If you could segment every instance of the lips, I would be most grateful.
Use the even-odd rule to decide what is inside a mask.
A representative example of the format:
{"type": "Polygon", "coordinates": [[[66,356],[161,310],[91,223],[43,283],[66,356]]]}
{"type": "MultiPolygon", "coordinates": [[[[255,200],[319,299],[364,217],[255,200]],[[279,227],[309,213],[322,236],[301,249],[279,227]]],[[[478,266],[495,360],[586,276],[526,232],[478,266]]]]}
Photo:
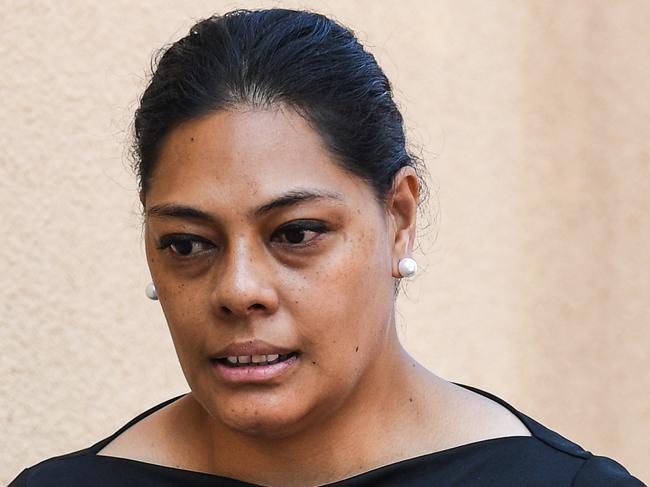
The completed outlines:
{"type": "Polygon", "coordinates": [[[300,351],[274,345],[260,340],[250,340],[231,344],[209,357],[213,367],[212,368],[218,378],[223,381],[233,383],[253,383],[276,382],[296,368],[299,361],[300,351]]]}

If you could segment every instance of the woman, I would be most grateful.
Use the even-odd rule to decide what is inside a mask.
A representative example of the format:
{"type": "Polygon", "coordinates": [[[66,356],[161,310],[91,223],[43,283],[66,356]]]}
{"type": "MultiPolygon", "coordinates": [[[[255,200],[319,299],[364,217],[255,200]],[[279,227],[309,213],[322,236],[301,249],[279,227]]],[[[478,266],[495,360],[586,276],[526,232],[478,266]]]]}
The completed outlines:
{"type": "Polygon", "coordinates": [[[402,119],[385,75],[349,30],[320,15],[272,8],[264,11],[238,11],[201,21],[163,54],[135,115],[135,136],[147,258],[153,280],[146,295],[160,300],[190,393],[169,400],[138,416],[113,435],[84,450],[48,460],[24,471],[11,486],[112,485],[169,486],[220,485],[314,486],[463,485],[636,486],[643,485],[614,460],[595,456],[532,420],[498,398],[480,390],[447,382],[421,367],[400,345],[395,331],[394,304],[400,280],[414,274],[417,267],[411,256],[422,184],[418,162],[406,149],[402,119]]]}

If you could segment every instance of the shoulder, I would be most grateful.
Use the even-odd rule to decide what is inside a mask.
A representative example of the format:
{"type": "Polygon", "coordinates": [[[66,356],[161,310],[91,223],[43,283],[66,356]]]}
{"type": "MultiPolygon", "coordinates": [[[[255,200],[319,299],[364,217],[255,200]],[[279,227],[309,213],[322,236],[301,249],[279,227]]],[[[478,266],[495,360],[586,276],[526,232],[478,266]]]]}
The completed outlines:
{"type": "Polygon", "coordinates": [[[572,487],[645,487],[645,485],[638,479],[630,474],[621,464],[610,458],[602,456],[591,455],[584,462],[575,477],[573,482],[572,487]]]}
{"type": "Polygon", "coordinates": [[[87,448],[58,456],[51,457],[23,470],[9,485],[9,487],[69,487],[95,485],[108,485],[112,486],[131,485],[143,486],[147,484],[134,480],[142,468],[141,464],[125,461],[126,455],[120,455],[118,451],[112,452],[112,445],[116,439],[120,440],[123,433],[131,430],[140,431],[140,422],[145,426],[149,424],[155,416],[155,412],[185,396],[181,395],[165,401],[142,413],[120,428],[117,432],[87,448]],[[116,456],[107,456],[114,452],[116,456]]]}
{"type": "Polygon", "coordinates": [[[477,438],[482,439],[516,436],[532,436],[530,429],[512,407],[498,398],[478,389],[458,386],[452,383],[455,398],[451,403],[456,419],[455,428],[461,430],[463,424],[475,432],[480,431],[484,438],[477,438]]]}
{"type": "MultiPolygon", "coordinates": [[[[518,418],[530,433],[532,437],[526,438],[502,438],[490,443],[490,447],[481,452],[489,456],[491,464],[498,467],[502,474],[509,472],[514,478],[526,479],[529,485],[539,485],[534,482],[545,482],[552,481],[554,485],[569,485],[573,487],[641,487],[645,485],[614,460],[607,457],[594,455],[583,447],[541,424],[515,408],[499,397],[474,387],[460,384],[455,384],[489,399],[502,407],[518,418]]],[[[520,485],[516,483],[500,485],[520,485]]]]}
{"type": "Polygon", "coordinates": [[[583,450],[579,453],[575,451],[570,451],[559,445],[555,446],[533,437],[530,442],[517,444],[516,442],[492,450],[488,456],[493,467],[483,473],[493,475],[495,486],[520,485],[539,486],[548,485],[570,487],[645,487],[643,483],[631,474],[620,464],[610,458],[594,455],[588,451],[583,450]]]}
{"type": "Polygon", "coordinates": [[[506,407],[474,389],[443,381],[441,386],[435,391],[435,397],[426,402],[431,405],[431,410],[426,411],[425,416],[431,418],[433,422],[430,427],[436,443],[432,445],[431,451],[441,450],[493,439],[507,437],[530,437],[531,433],[519,417],[506,407]]]}
{"type": "Polygon", "coordinates": [[[49,458],[35,465],[25,469],[10,483],[8,487],[69,487],[93,485],[122,485],[114,480],[120,477],[120,472],[112,468],[109,464],[95,461],[96,457],[86,454],[69,454],[61,456],[49,458]]]}
{"type": "Polygon", "coordinates": [[[123,428],[96,449],[96,455],[108,458],[119,458],[163,466],[182,467],[189,470],[200,469],[201,452],[204,451],[199,447],[191,448],[197,438],[201,438],[201,433],[204,426],[198,418],[197,410],[199,406],[189,393],[171,401],[167,401],[162,408],[158,406],[153,410],[148,411],[145,416],[127,428],[123,428]]]}
{"type": "Polygon", "coordinates": [[[10,483],[8,487],[98,487],[102,486],[111,487],[176,487],[184,485],[182,471],[177,471],[173,469],[164,469],[156,465],[144,463],[123,458],[96,455],[87,452],[80,454],[71,454],[47,459],[22,471],[20,475],[10,483]]]}

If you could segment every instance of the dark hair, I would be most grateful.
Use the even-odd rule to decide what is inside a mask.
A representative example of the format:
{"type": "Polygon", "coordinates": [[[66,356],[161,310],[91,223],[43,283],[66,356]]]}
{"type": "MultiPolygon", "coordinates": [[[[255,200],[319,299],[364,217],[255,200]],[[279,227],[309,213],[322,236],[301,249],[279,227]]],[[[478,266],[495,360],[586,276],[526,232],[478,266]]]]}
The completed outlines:
{"type": "Polygon", "coordinates": [[[135,114],[135,136],[134,153],[141,197],[144,203],[150,178],[166,136],[181,123],[218,111],[241,105],[249,105],[264,108],[285,104],[297,111],[317,130],[341,167],[368,182],[382,201],[391,187],[395,173],[404,166],[413,166],[420,175],[421,163],[407,150],[402,117],[393,99],[391,85],[372,54],[364,50],[352,31],[325,16],[311,12],[282,9],[263,10],[237,10],[200,21],[191,28],[189,34],[163,51],[135,114]]]}

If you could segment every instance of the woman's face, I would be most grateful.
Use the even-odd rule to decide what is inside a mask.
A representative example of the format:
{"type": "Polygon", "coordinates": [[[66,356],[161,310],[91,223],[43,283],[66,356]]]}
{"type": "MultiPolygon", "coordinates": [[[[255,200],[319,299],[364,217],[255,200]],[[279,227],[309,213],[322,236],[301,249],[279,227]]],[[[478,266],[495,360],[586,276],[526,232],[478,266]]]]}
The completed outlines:
{"type": "Polygon", "coordinates": [[[186,123],[173,130],[163,146],[146,195],[145,241],[148,263],[185,377],[194,396],[212,417],[238,431],[259,436],[282,436],[334,413],[350,397],[390,344],[393,310],[393,233],[387,211],[375,200],[371,186],[340,168],[323,146],[320,137],[299,115],[288,109],[263,110],[245,109],[222,111],[186,123]]]}

